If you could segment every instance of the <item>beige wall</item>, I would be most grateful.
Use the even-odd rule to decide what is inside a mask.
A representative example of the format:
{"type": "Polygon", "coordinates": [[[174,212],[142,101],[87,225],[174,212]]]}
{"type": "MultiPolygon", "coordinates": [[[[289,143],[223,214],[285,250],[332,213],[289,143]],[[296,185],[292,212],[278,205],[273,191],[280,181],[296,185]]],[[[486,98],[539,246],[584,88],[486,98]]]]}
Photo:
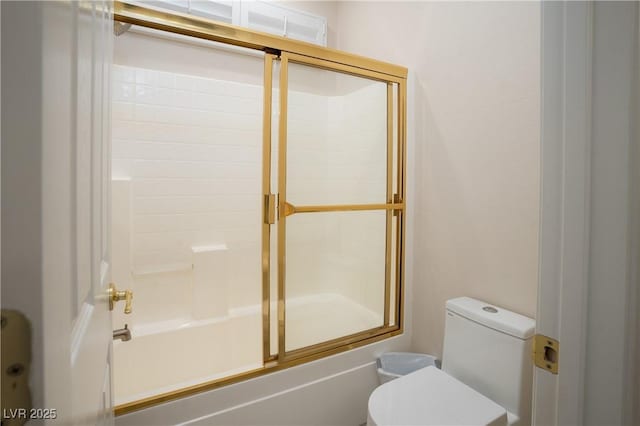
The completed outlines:
{"type": "Polygon", "coordinates": [[[413,304],[413,349],[441,355],[444,326],[444,304],[447,299],[465,294],[533,317],[536,310],[539,191],[539,48],[540,5],[536,3],[377,3],[345,2],[338,4],[338,48],[407,66],[415,76],[415,91],[409,108],[414,108],[415,154],[416,180],[416,203],[414,291],[412,299],[406,301],[413,304]]]}

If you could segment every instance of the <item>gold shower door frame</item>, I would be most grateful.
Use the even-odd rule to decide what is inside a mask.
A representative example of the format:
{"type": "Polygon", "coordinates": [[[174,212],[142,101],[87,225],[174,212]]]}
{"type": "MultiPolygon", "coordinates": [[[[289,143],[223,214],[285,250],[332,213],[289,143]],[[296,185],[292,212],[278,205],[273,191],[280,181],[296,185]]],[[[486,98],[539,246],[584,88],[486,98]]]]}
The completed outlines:
{"type": "MultiPolygon", "coordinates": [[[[394,325],[390,325],[392,265],[394,261],[397,273],[393,280],[396,284],[395,294],[401,296],[402,264],[402,242],[404,223],[404,142],[404,126],[398,124],[397,181],[399,190],[394,194],[393,181],[394,136],[393,131],[393,84],[397,85],[397,106],[405,105],[405,80],[378,72],[294,53],[282,52],[279,58],[269,54],[265,55],[264,137],[263,184],[265,205],[263,232],[263,355],[265,363],[274,362],[287,362],[325,351],[343,347],[350,347],[359,342],[382,335],[386,336],[401,329],[401,305],[397,303],[395,309],[396,316],[394,325]],[[345,74],[385,83],[387,87],[386,106],[386,142],[386,202],[374,204],[355,204],[295,206],[288,202],[286,194],[287,178],[288,64],[297,64],[345,74]],[[382,326],[290,351],[285,349],[286,335],[285,323],[286,313],[286,229],[287,217],[293,214],[350,211],[373,211],[386,210],[384,317],[382,326]],[[271,178],[271,119],[273,64],[274,60],[280,60],[279,95],[278,176],[277,180],[278,194],[271,194],[269,190],[271,178]],[[264,260],[270,259],[270,225],[276,215],[278,219],[277,240],[277,316],[278,351],[275,355],[271,353],[270,312],[270,273],[271,263],[264,260]],[[392,231],[394,214],[398,225],[396,259],[392,259],[392,231]],[[277,215],[272,211],[277,203],[277,215]]],[[[398,122],[404,123],[404,108],[398,108],[398,122]]]]}
{"type": "Polygon", "coordinates": [[[406,86],[407,68],[303,42],[259,32],[190,15],[163,11],[115,0],[113,20],[119,22],[264,51],[263,146],[262,203],[262,289],[263,367],[234,375],[116,406],[115,414],[120,415],[301,364],[397,335],[403,333],[404,279],[404,248],[406,221],[406,86]],[[386,202],[378,204],[359,204],[295,206],[286,201],[286,167],[288,66],[289,62],[383,82],[387,84],[387,124],[386,202]],[[384,318],[382,326],[290,351],[285,350],[286,285],[284,272],[286,257],[285,249],[286,217],[294,214],[343,211],[371,211],[386,210],[384,318]],[[280,61],[280,107],[278,148],[278,194],[271,193],[271,174],[273,70],[273,61],[280,61]],[[271,225],[278,221],[277,243],[278,291],[277,297],[278,354],[270,354],[270,303],[273,298],[270,293],[271,253],[271,225]],[[395,288],[394,323],[390,321],[392,284],[395,288]],[[393,112],[397,117],[397,135],[393,134],[393,112]],[[396,111],[394,110],[394,84],[397,88],[396,111]],[[392,228],[395,224],[396,240],[392,242],[392,228]],[[395,244],[395,259],[391,258],[392,244],[395,244]],[[391,277],[392,261],[395,265],[395,275],[391,277]],[[393,152],[394,136],[397,141],[396,153],[393,152]],[[394,194],[393,182],[395,177],[396,186],[394,194]],[[396,160],[394,177],[394,154],[396,160]]]}

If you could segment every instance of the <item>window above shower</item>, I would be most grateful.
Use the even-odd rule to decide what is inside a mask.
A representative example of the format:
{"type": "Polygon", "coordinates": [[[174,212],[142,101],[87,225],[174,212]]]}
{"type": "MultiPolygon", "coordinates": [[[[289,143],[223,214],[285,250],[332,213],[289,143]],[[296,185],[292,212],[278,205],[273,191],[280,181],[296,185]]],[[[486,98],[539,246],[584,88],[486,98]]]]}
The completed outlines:
{"type": "Polygon", "coordinates": [[[325,17],[312,14],[265,1],[226,0],[138,0],[130,3],[189,14],[222,22],[316,44],[323,46],[327,46],[327,21],[325,17]]]}

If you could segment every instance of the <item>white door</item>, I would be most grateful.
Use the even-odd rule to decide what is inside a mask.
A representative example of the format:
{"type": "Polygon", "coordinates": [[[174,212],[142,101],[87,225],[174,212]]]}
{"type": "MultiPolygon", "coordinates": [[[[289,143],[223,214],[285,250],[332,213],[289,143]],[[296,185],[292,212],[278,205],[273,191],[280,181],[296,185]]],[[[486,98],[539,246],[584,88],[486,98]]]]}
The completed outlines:
{"type": "Polygon", "coordinates": [[[71,104],[72,112],[75,116],[75,150],[75,194],[71,193],[75,206],[75,222],[72,231],[76,240],[75,258],[70,261],[76,268],[69,291],[75,298],[75,306],[72,301],[71,356],[71,415],[74,423],[104,425],[113,423],[113,409],[111,383],[112,371],[112,323],[106,295],[111,276],[110,261],[110,147],[111,69],[113,26],[111,1],[72,3],[71,19],[75,21],[77,51],[71,51],[71,66],[76,68],[76,75],[71,79],[72,91],[76,95],[71,104]]]}
{"type": "Polygon", "coordinates": [[[57,408],[58,424],[106,425],[113,423],[111,379],[112,335],[111,315],[106,295],[110,277],[109,239],[110,189],[110,77],[113,31],[111,1],[88,1],[84,2],[38,2],[42,23],[42,142],[43,292],[44,408],[57,408]]]}

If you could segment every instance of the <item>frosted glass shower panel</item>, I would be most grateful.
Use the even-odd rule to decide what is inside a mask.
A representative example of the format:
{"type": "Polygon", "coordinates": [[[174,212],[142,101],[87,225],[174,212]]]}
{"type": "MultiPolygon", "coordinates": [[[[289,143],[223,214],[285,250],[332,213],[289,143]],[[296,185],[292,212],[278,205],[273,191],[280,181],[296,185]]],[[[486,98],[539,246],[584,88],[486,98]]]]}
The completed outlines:
{"type": "Polygon", "coordinates": [[[287,199],[295,205],[360,204],[384,203],[386,194],[387,114],[387,84],[375,80],[290,62],[288,72],[287,191],[287,199]]]}
{"type": "Polygon", "coordinates": [[[286,329],[285,344],[287,352],[379,327],[383,325],[385,277],[385,211],[350,211],[293,215],[287,221],[287,252],[286,329]]]}
{"type": "Polygon", "coordinates": [[[135,295],[132,315],[125,316],[120,310],[114,311],[114,329],[128,324],[134,337],[128,343],[114,342],[114,358],[118,367],[114,373],[115,401],[120,404],[262,367],[261,219],[263,82],[263,58],[182,43],[170,43],[146,34],[128,33],[117,39],[117,60],[114,69],[112,165],[114,218],[112,239],[114,280],[119,287],[132,289],[135,295]],[[180,364],[181,368],[167,369],[169,364],[180,364]],[[210,65],[225,64],[224,68],[210,65]]]}

